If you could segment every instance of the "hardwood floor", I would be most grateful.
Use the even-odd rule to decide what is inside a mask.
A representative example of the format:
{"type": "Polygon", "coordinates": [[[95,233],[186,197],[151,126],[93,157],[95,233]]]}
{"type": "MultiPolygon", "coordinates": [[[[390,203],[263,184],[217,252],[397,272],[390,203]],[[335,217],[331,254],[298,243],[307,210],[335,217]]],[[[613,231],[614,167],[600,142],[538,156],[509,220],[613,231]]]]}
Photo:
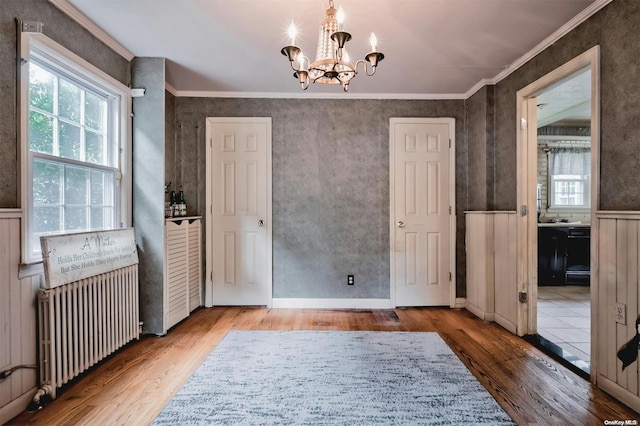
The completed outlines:
{"type": "Polygon", "coordinates": [[[511,334],[494,323],[483,322],[467,311],[434,308],[367,311],[287,310],[256,308],[213,308],[198,310],[163,337],[145,337],[128,345],[64,388],[56,400],[35,413],[24,412],[7,424],[14,425],[67,425],[72,424],[101,425],[148,425],[229,330],[340,330],[437,331],[478,379],[518,424],[604,425],[604,420],[639,420],[640,415],[568,370],[520,338],[511,334]]]}

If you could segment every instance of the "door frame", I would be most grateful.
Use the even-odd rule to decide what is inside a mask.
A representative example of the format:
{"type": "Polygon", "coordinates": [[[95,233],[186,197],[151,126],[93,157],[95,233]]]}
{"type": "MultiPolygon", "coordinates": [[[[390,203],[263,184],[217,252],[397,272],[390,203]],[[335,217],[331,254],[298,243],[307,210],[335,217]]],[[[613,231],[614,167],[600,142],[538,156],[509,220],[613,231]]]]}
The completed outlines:
{"type": "Polygon", "coordinates": [[[267,268],[267,307],[271,308],[273,304],[273,249],[272,216],[272,117],[207,117],[205,138],[206,148],[206,165],[205,204],[206,211],[205,220],[205,251],[206,255],[205,264],[205,307],[214,307],[215,299],[213,281],[213,193],[212,153],[213,155],[212,138],[213,126],[217,123],[265,123],[267,128],[266,143],[266,157],[267,210],[266,214],[267,248],[266,254],[267,268]]]}
{"type": "Polygon", "coordinates": [[[449,205],[450,209],[449,222],[450,254],[449,252],[450,292],[449,303],[451,308],[456,307],[456,224],[455,171],[455,118],[441,117],[436,118],[414,117],[406,117],[402,118],[390,118],[389,131],[389,194],[390,198],[389,223],[390,263],[390,301],[392,307],[396,307],[396,296],[394,234],[395,230],[395,226],[393,214],[393,207],[395,203],[395,170],[394,135],[395,125],[400,123],[419,124],[448,124],[450,133],[449,160],[449,205]]]}
{"type": "Polygon", "coordinates": [[[536,207],[537,161],[537,126],[528,126],[527,123],[536,123],[537,106],[531,101],[540,93],[566,77],[582,69],[590,68],[591,72],[591,217],[590,263],[591,349],[591,377],[593,382],[596,378],[597,336],[596,322],[598,310],[597,300],[598,288],[598,224],[596,216],[599,204],[600,103],[599,99],[600,73],[600,49],[597,45],[518,91],[516,95],[516,123],[517,171],[517,203],[519,214],[517,224],[517,275],[518,291],[528,294],[527,303],[518,303],[517,335],[521,335],[537,333],[537,219],[533,213],[536,207]]]}

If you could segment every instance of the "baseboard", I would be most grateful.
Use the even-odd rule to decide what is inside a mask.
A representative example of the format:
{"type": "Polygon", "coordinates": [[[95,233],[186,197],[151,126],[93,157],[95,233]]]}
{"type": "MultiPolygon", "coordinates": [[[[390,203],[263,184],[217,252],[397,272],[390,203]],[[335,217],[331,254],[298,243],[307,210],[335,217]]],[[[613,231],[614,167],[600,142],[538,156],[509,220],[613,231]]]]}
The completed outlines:
{"type": "Polygon", "coordinates": [[[494,317],[495,322],[513,334],[517,334],[517,325],[512,322],[496,313],[495,312],[494,317]]]}
{"type": "Polygon", "coordinates": [[[494,313],[491,313],[485,312],[481,309],[469,303],[466,304],[466,309],[481,319],[487,321],[494,321],[494,313]]]}
{"type": "Polygon", "coordinates": [[[292,308],[315,309],[388,309],[393,308],[390,299],[347,299],[313,298],[272,298],[272,308],[292,308]]]}
{"type": "Polygon", "coordinates": [[[13,400],[0,408],[0,425],[3,425],[16,416],[25,411],[36,392],[38,388],[34,388],[25,393],[19,397],[13,400]]]}
{"type": "MultiPolygon", "coordinates": [[[[597,375],[597,386],[634,410],[640,412],[640,397],[623,388],[619,385],[611,380],[601,375],[597,375]]],[[[628,420],[626,419],[620,419],[623,420],[628,420]]]]}
{"type": "Polygon", "coordinates": [[[460,309],[466,308],[467,301],[466,298],[456,298],[454,304],[453,308],[460,309]]]}

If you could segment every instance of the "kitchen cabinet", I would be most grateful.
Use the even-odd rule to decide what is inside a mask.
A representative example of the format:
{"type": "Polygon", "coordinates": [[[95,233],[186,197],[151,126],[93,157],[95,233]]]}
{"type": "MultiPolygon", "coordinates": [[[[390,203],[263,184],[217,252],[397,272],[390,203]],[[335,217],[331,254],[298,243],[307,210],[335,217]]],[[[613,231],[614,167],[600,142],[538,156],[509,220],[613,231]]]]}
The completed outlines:
{"type": "Polygon", "coordinates": [[[590,226],[570,226],[553,224],[545,226],[541,224],[538,229],[538,284],[542,286],[547,285],[564,285],[568,284],[589,285],[590,275],[590,226]]]}

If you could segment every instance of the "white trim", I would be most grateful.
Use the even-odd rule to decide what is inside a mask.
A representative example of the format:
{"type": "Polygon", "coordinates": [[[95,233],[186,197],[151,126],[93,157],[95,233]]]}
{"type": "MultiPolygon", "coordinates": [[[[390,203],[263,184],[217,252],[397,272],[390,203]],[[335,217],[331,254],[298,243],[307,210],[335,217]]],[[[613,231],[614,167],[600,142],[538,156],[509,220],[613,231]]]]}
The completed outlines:
{"type": "Polygon", "coordinates": [[[536,203],[537,159],[536,96],[544,90],[572,74],[586,68],[591,68],[591,173],[592,177],[591,190],[592,209],[591,214],[591,271],[590,275],[591,285],[591,379],[595,382],[597,375],[597,344],[599,336],[597,326],[598,302],[598,222],[595,215],[598,208],[599,197],[600,105],[599,82],[600,76],[600,53],[599,46],[595,46],[518,91],[516,95],[516,124],[517,174],[517,207],[530,206],[530,213],[525,216],[520,216],[517,225],[517,275],[518,291],[527,292],[530,301],[526,304],[518,304],[518,314],[517,335],[537,333],[537,244],[536,246],[538,224],[533,213],[536,203]],[[523,118],[528,122],[524,129],[520,126],[523,118]]]}
{"type": "Polygon", "coordinates": [[[495,317],[495,315],[492,311],[491,313],[486,312],[479,308],[469,303],[467,303],[465,307],[467,310],[479,318],[485,321],[494,321],[495,317]]]}
{"type": "Polygon", "coordinates": [[[4,424],[27,409],[27,408],[33,397],[38,389],[37,387],[33,387],[18,397],[12,400],[5,405],[0,408],[0,424],[4,424]]]}
{"type": "Polygon", "coordinates": [[[456,298],[455,300],[455,304],[453,307],[456,309],[463,309],[465,308],[467,303],[467,299],[465,298],[456,298]]]}
{"type": "Polygon", "coordinates": [[[463,94],[465,100],[468,99],[481,89],[486,86],[495,84],[494,80],[492,79],[486,79],[486,78],[479,81],[469,89],[463,94]]]}
{"type": "Polygon", "coordinates": [[[175,97],[177,97],[177,90],[169,83],[165,81],[165,89],[175,97]]]}
{"type": "Polygon", "coordinates": [[[395,230],[395,224],[393,218],[393,210],[395,203],[395,179],[393,170],[395,158],[394,148],[392,143],[394,136],[394,124],[401,123],[438,124],[448,124],[449,128],[451,143],[449,155],[449,204],[451,211],[449,218],[450,240],[450,259],[449,272],[451,273],[449,306],[453,308],[457,305],[456,292],[456,234],[457,230],[456,225],[456,201],[455,192],[456,184],[455,177],[456,173],[455,162],[456,157],[455,154],[456,140],[455,135],[455,119],[443,117],[435,118],[411,117],[404,117],[400,118],[390,118],[389,133],[389,202],[390,209],[389,228],[390,252],[390,299],[394,307],[396,302],[395,264],[393,255],[395,242],[393,241],[393,237],[395,230]]]}
{"type": "Polygon", "coordinates": [[[266,259],[267,265],[267,307],[271,309],[273,302],[273,247],[272,192],[272,117],[207,117],[205,124],[206,128],[205,133],[206,156],[205,207],[206,211],[205,218],[205,249],[206,253],[205,266],[205,307],[213,307],[215,302],[213,280],[213,273],[213,201],[211,184],[213,166],[211,161],[212,151],[212,126],[216,123],[262,123],[266,125],[267,129],[266,141],[267,145],[266,149],[267,207],[266,217],[267,247],[266,259]]]}
{"type": "Polygon", "coordinates": [[[598,375],[597,382],[599,387],[606,392],[618,400],[630,407],[636,411],[640,411],[640,397],[625,389],[610,379],[602,375],[598,375]]]}
{"type": "Polygon", "coordinates": [[[112,37],[80,11],[66,0],[50,0],[48,1],[88,31],[99,40],[121,56],[129,62],[136,56],[112,37]]]}
{"type": "Polygon", "coordinates": [[[635,220],[640,220],[640,211],[596,211],[596,219],[614,219],[635,220]]]}
{"type": "Polygon", "coordinates": [[[297,298],[275,298],[271,301],[274,309],[286,308],[309,309],[392,309],[394,306],[389,299],[349,299],[297,298]]]}
{"type": "Polygon", "coordinates": [[[24,213],[22,209],[0,208],[0,219],[10,219],[17,218],[22,219],[24,213]]]}
{"type": "Polygon", "coordinates": [[[212,195],[211,191],[212,175],[212,166],[211,162],[212,148],[212,141],[211,136],[213,123],[208,117],[205,121],[205,153],[206,157],[205,162],[205,268],[204,291],[204,307],[213,307],[213,255],[212,222],[213,218],[212,211],[212,195]]]}
{"type": "Polygon", "coordinates": [[[495,322],[513,334],[517,334],[517,329],[516,324],[515,324],[511,321],[494,312],[493,314],[495,322]]]}
{"type": "Polygon", "coordinates": [[[200,91],[176,90],[175,97],[192,97],[215,98],[254,98],[277,99],[372,99],[387,100],[391,99],[396,100],[466,100],[466,94],[423,94],[401,93],[368,93],[360,94],[351,92],[347,93],[341,92],[330,93],[296,92],[236,92],[214,91],[200,91]]]}
{"type": "Polygon", "coordinates": [[[496,84],[504,79],[517,70],[534,57],[552,45],[614,0],[597,0],[581,12],[529,51],[513,62],[505,69],[490,80],[492,84],[496,84]]]}

